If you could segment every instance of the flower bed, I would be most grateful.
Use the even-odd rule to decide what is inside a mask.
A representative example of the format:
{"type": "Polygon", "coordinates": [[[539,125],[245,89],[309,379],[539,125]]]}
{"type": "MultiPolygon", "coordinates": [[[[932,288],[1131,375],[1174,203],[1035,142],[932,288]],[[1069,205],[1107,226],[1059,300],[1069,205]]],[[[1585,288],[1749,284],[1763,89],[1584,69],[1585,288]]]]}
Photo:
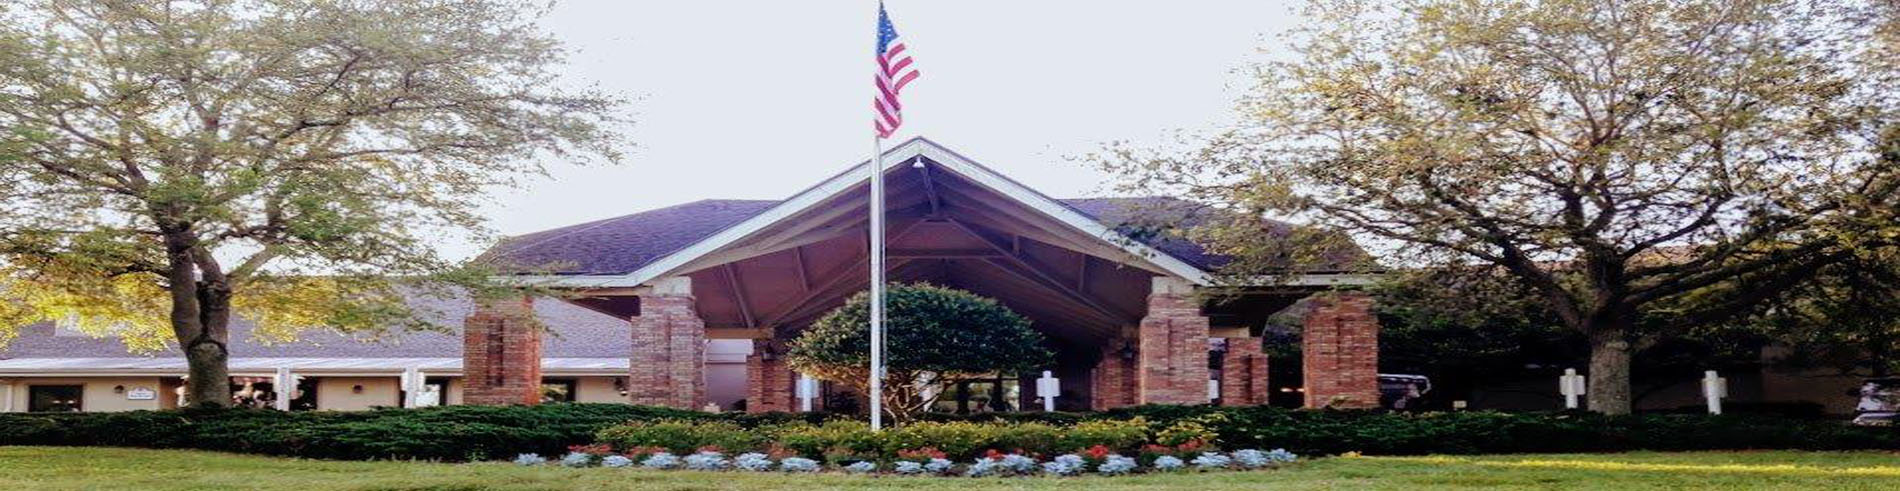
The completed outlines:
{"type": "MultiPolygon", "coordinates": [[[[570,467],[624,467],[623,460],[649,469],[728,470],[801,473],[828,470],[841,473],[968,477],[1118,475],[1152,472],[1242,470],[1263,469],[1297,460],[1293,453],[1283,449],[1268,451],[1246,449],[1225,453],[1206,443],[1218,436],[1207,427],[1208,418],[1190,417],[1163,424],[1138,417],[1121,420],[1099,420],[1060,424],[1037,422],[919,422],[878,432],[858,421],[833,421],[817,424],[798,422],[770,424],[747,428],[720,421],[674,420],[631,422],[600,431],[597,444],[573,447],[557,464],[570,467]]],[[[521,465],[547,465],[549,460],[534,454],[523,454],[515,460],[521,465]]]]}
{"type": "Polygon", "coordinates": [[[1245,449],[1227,453],[1202,448],[1197,445],[1171,447],[1151,445],[1135,456],[1124,456],[1099,445],[1077,453],[1068,453],[1045,458],[1019,453],[992,452],[964,463],[953,462],[932,448],[921,449],[892,460],[856,460],[828,465],[817,460],[791,455],[776,456],[761,452],[746,452],[730,458],[721,448],[709,447],[681,456],[657,447],[644,447],[618,452],[606,445],[576,446],[556,462],[534,453],[518,455],[513,462],[523,466],[556,465],[573,468],[589,467],[711,471],[805,473],[828,471],[851,474],[956,477],[1023,477],[1038,476],[1069,477],[1085,475],[1120,476],[1140,473],[1237,471],[1266,469],[1298,461],[1298,456],[1283,449],[1268,451],[1245,449]]]}
{"type": "Polygon", "coordinates": [[[860,424],[824,422],[854,416],[811,413],[712,413],[620,404],[548,404],[536,406],[455,406],[351,412],[282,412],[263,410],[183,410],[56,414],[0,413],[0,445],[114,446],[204,450],[342,460],[507,460],[524,451],[559,457],[571,446],[602,442],[625,446],[628,435],[602,432],[629,422],[699,421],[728,423],[721,430],[653,445],[684,456],[708,444],[742,453],[768,450],[771,443],[835,468],[828,454],[894,463],[900,451],[932,446],[954,462],[969,464],[992,448],[1052,457],[1100,444],[1122,455],[1135,455],[1144,444],[1178,445],[1194,438],[1225,449],[1286,449],[1306,456],[1351,452],[1386,455],[1779,449],[1824,450],[1874,449],[1900,450],[1900,427],[1855,427],[1836,421],[1738,415],[1647,414],[1610,416],[1569,412],[1519,413],[1485,412],[1416,413],[1284,409],[1271,407],[1146,406],[1093,413],[1010,413],[960,416],[932,414],[925,421],[874,436],[860,424]],[[1138,418],[1148,422],[1146,427],[1129,423],[1138,418]]]}

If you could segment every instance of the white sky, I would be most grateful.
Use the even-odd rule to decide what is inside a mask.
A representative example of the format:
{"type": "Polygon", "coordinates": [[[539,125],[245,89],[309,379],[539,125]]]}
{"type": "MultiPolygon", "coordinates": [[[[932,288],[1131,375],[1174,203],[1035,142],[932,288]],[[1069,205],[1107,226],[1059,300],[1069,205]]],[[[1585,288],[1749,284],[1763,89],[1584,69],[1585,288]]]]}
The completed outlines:
{"type": "MultiPolygon", "coordinates": [[[[554,162],[551,178],[496,195],[487,215],[503,234],[514,235],[707,198],[782,199],[869,156],[871,143],[872,51],[875,0],[723,0],[717,1],[561,0],[543,23],[573,51],[567,73],[575,83],[592,83],[632,99],[629,159],[621,166],[583,168],[554,162]]],[[[1115,140],[1160,146],[1176,130],[1206,130],[1233,120],[1233,101],[1250,83],[1244,72],[1295,18],[1286,2],[1265,0],[1090,1],[1078,0],[888,0],[889,9],[923,76],[903,93],[906,122],[896,141],[919,135],[931,138],[1053,197],[1108,195],[1108,176],[1072,159],[1115,140]]],[[[447,253],[469,257],[482,246],[466,243],[447,253]]]]}

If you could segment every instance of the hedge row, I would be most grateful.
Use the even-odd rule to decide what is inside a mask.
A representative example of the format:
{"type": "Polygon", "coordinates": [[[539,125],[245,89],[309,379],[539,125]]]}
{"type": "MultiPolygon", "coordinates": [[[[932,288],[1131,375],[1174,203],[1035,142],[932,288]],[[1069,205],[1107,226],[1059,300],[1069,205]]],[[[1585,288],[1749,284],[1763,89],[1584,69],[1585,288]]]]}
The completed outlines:
{"type": "Polygon", "coordinates": [[[537,406],[453,406],[419,409],[386,409],[357,412],[286,412],[247,409],[142,411],[116,413],[0,414],[0,445],[110,446],[206,450],[341,460],[408,459],[454,461],[510,458],[523,451],[558,455],[571,445],[589,443],[599,430],[625,421],[720,417],[752,424],[798,420],[796,415],[725,416],[655,407],[617,404],[556,404],[537,406]]]}
{"type": "MultiPolygon", "coordinates": [[[[527,407],[454,406],[422,409],[390,409],[362,412],[280,412],[261,410],[199,410],[64,414],[0,414],[0,445],[114,446],[194,449],[329,459],[416,459],[452,461],[501,459],[527,452],[558,455],[569,446],[594,443],[599,431],[624,422],[671,420],[726,421],[744,428],[799,422],[822,422],[825,416],[813,414],[715,414],[619,404],[556,404],[527,407]]],[[[976,417],[932,416],[937,421],[1039,422],[1062,427],[1090,420],[1122,420],[1142,417],[1157,428],[1177,427],[1184,422],[1205,427],[1220,448],[1284,448],[1303,455],[1325,455],[1353,451],[1380,455],[1572,452],[1647,450],[1796,449],[1807,450],[1900,449],[1900,427],[1855,427],[1836,422],[1759,417],[1651,414],[1613,417],[1579,413],[1499,413],[1495,412],[1399,413],[1294,410],[1266,407],[1220,408],[1188,406],[1146,406],[1095,413],[1026,413],[976,417]]]]}

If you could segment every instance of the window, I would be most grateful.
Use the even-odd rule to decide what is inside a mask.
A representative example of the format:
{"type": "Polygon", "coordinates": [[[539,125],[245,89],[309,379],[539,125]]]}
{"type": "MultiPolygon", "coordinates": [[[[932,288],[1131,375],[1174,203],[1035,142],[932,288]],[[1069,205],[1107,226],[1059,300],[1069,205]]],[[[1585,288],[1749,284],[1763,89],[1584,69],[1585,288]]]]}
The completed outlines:
{"type": "Polygon", "coordinates": [[[542,403],[575,402],[577,381],[573,379],[545,379],[542,384],[542,403]]]}
{"type": "Polygon", "coordinates": [[[29,405],[28,410],[32,412],[77,412],[82,411],[83,403],[83,386],[75,385],[61,385],[57,386],[29,386],[29,405]]]}
{"type": "Polygon", "coordinates": [[[936,411],[963,414],[994,412],[1010,412],[1019,410],[1015,406],[1021,395],[1018,379],[996,378],[961,381],[948,387],[939,397],[932,409],[936,411]]]}

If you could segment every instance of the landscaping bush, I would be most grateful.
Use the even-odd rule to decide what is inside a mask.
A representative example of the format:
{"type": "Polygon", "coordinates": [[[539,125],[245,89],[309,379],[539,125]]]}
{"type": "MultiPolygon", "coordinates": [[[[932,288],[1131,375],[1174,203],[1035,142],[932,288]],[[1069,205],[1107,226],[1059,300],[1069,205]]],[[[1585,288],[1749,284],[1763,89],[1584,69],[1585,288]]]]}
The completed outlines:
{"type": "Polygon", "coordinates": [[[991,450],[1056,456],[1095,447],[1134,456],[1151,444],[1174,445],[1200,439],[1212,449],[1285,449],[1303,455],[1327,455],[1353,451],[1378,455],[1573,452],[1652,450],[1796,449],[1805,450],[1900,449],[1900,427],[1852,427],[1839,422],[1738,415],[1653,414],[1610,416],[1573,412],[1519,413],[1477,412],[1423,413],[1294,410],[1266,407],[1143,406],[1096,413],[1029,413],[936,417],[877,435],[856,421],[827,421],[819,414],[718,414],[619,404],[552,404],[503,407],[463,406],[354,412],[280,412],[264,410],[192,410],[64,414],[0,414],[0,445],[114,446],[194,449],[328,459],[503,460],[526,452],[561,457],[573,446],[594,443],[663,446],[675,456],[691,456],[703,445],[718,445],[729,455],[777,450],[832,463],[915,455],[929,448],[961,463],[991,450]]]}
{"type": "Polygon", "coordinates": [[[719,421],[662,420],[654,422],[632,422],[611,427],[597,433],[595,441],[611,445],[623,451],[646,447],[659,447],[676,454],[690,454],[707,447],[741,451],[757,448],[767,443],[764,438],[733,422],[719,421]]]}

